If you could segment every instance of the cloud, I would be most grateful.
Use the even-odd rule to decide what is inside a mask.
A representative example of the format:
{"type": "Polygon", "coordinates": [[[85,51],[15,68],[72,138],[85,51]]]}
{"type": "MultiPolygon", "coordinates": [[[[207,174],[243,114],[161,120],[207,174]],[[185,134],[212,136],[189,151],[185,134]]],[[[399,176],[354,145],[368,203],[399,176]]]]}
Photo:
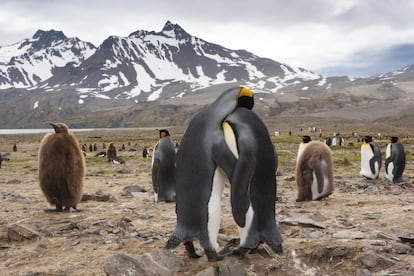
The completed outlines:
{"type": "Polygon", "coordinates": [[[205,1],[198,0],[188,1],[180,0],[172,1],[168,0],[146,1],[124,0],[119,1],[105,0],[74,0],[68,1],[46,0],[39,1],[27,0],[1,0],[0,5],[0,45],[7,45],[30,37],[39,29],[50,29],[61,30],[69,37],[76,36],[83,40],[91,42],[98,46],[110,35],[125,36],[137,30],[160,31],[167,20],[179,24],[189,33],[211,42],[233,49],[245,49],[257,55],[293,65],[302,67],[318,72],[327,68],[353,68],[367,64],[366,60],[360,59],[361,53],[370,49],[383,49],[393,47],[397,45],[414,43],[414,21],[411,16],[414,12],[414,1],[408,0],[344,0],[340,1],[334,0],[269,0],[223,1],[215,0],[205,1]]]}
{"type": "Polygon", "coordinates": [[[347,63],[342,65],[323,68],[320,69],[320,73],[328,75],[332,75],[339,76],[344,75],[353,76],[366,77],[391,71],[395,71],[409,65],[414,65],[414,44],[403,44],[382,49],[365,49],[357,52],[349,59],[347,63]],[[383,68],[389,68],[385,72],[383,68]]]}

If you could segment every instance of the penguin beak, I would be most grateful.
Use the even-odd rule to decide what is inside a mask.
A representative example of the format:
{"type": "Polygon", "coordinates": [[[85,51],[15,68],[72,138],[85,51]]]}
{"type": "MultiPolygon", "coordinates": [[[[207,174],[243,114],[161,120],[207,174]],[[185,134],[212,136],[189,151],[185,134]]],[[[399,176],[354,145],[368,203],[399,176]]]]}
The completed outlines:
{"type": "Polygon", "coordinates": [[[53,123],[50,123],[50,124],[54,129],[56,134],[57,132],[58,134],[58,129],[59,129],[57,124],[53,123]]]}

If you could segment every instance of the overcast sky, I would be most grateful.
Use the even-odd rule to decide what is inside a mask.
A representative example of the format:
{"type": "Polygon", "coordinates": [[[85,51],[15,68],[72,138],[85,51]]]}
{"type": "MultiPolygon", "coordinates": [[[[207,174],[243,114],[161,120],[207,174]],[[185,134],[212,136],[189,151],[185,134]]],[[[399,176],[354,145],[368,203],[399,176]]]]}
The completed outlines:
{"type": "Polygon", "coordinates": [[[362,76],[391,71],[406,65],[414,64],[414,0],[246,0],[149,0],[143,1],[133,0],[0,0],[0,47],[32,37],[36,30],[61,30],[69,37],[76,37],[99,46],[110,34],[124,37],[137,30],[160,31],[167,20],[178,24],[190,34],[231,49],[245,49],[259,56],[329,75],[347,75],[362,76]]]}

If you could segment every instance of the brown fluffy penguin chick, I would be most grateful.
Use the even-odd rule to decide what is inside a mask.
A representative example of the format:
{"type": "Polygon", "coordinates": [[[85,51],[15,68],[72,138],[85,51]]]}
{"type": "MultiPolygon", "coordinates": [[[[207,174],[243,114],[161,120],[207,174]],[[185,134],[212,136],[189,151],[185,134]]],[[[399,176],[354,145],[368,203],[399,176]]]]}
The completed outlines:
{"type": "Polygon", "coordinates": [[[310,141],[305,147],[299,157],[296,169],[296,178],[298,193],[297,201],[302,201],[319,200],[330,195],[334,191],[333,168],[332,154],[329,147],[320,141],[310,141]]]}
{"type": "Polygon", "coordinates": [[[77,139],[73,134],[69,132],[67,125],[63,123],[50,124],[55,128],[55,133],[50,133],[45,135],[41,142],[39,152],[39,183],[41,189],[49,203],[56,206],[56,211],[62,211],[62,207],[66,210],[75,209],[83,196],[83,191],[85,171],[85,161],[84,156],[77,139]]]}
{"type": "Polygon", "coordinates": [[[114,144],[112,143],[110,143],[107,150],[107,156],[108,162],[112,162],[117,156],[117,150],[114,144]]]}

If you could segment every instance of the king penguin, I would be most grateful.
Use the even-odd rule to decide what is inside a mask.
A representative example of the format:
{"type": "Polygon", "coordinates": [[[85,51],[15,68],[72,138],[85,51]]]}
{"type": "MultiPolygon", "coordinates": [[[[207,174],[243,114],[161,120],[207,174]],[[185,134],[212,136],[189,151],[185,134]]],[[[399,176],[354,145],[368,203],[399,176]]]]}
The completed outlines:
{"type": "Polygon", "coordinates": [[[379,173],[381,167],[382,161],[380,149],[377,143],[373,141],[372,136],[364,136],[362,139],[363,142],[361,146],[361,168],[360,175],[368,179],[378,179],[379,173]]]}
{"type": "Polygon", "coordinates": [[[243,254],[250,250],[256,249],[260,243],[266,242],[276,254],[283,254],[282,241],[282,237],[276,224],[275,214],[276,188],[277,155],[266,127],[259,117],[252,111],[246,108],[240,107],[233,111],[223,124],[224,133],[226,142],[237,160],[231,181],[231,204],[233,217],[237,223],[240,237],[240,248],[234,253],[243,254]]]}
{"type": "Polygon", "coordinates": [[[159,130],[159,140],[154,147],[154,150],[152,158],[152,181],[155,198],[155,201],[159,202],[162,201],[170,202],[175,201],[175,156],[176,154],[173,142],[169,131],[165,129],[159,130]]]}
{"type": "Polygon", "coordinates": [[[49,203],[56,206],[56,211],[62,211],[62,207],[66,210],[70,210],[70,208],[76,209],[83,195],[83,191],[85,172],[85,161],[84,156],[77,139],[74,134],[70,133],[66,124],[62,123],[57,123],[52,125],[56,133],[49,133],[45,135],[41,142],[39,152],[39,183],[41,189],[49,203]]]}
{"type": "Polygon", "coordinates": [[[114,162],[112,161],[116,160],[117,154],[117,149],[114,144],[115,143],[110,143],[106,152],[106,157],[107,155],[108,162],[114,162]]]}
{"type": "Polygon", "coordinates": [[[247,87],[236,87],[224,91],[214,102],[194,116],[190,122],[182,138],[176,158],[176,204],[177,224],[166,245],[167,249],[176,247],[183,242],[190,257],[198,257],[199,255],[194,248],[193,241],[198,239],[206,254],[209,261],[221,260],[224,256],[217,252],[218,248],[217,238],[221,220],[221,196],[226,181],[231,178],[236,160],[225,142],[222,125],[228,115],[240,106],[251,109],[254,103],[253,94],[247,87]]]}
{"type": "Polygon", "coordinates": [[[319,141],[311,141],[310,136],[304,136],[303,141],[299,147],[298,151],[296,169],[296,179],[298,191],[297,201],[319,200],[330,195],[334,190],[333,167],[332,154],[330,149],[326,144],[319,141]]]}
{"type": "Polygon", "coordinates": [[[406,159],[404,147],[399,141],[399,137],[391,137],[391,141],[387,146],[386,150],[385,171],[385,177],[390,181],[394,183],[399,183],[403,181],[403,177],[402,177],[405,167],[406,159]]]}

